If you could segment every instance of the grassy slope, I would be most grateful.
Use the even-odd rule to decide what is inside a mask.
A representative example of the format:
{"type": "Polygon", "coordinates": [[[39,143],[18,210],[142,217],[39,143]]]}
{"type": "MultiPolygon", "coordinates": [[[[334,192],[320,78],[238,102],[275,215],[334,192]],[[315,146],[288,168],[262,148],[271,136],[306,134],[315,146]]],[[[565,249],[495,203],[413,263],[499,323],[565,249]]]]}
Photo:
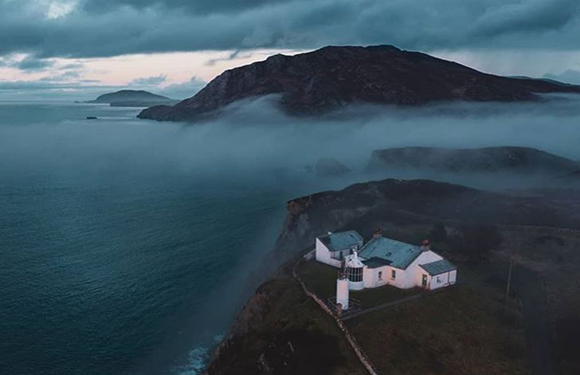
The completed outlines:
{"type": "Polygon", "coordinates": [[[519,326],[520,316],[516,313],[505,309],[497,302],[480,295],[470,288],[461,286],[426,298],[399,305],[391,309],[372,313],[358,317],[349,322],[351,330],[381,372],[393,374],[527,374],[523,331],[519,326]]]}
{"type": "Polygon", "coordinates": [[[562,230],[549,228],[513,227],[504,230],[504,245],[501,253],[504,257],[513,256],[516,262],[537,272],[544,287],[541,292],[545,293],[546,305],[550,320],[556,364],[562,375],[580,374],[580,343],[578,339],[580,335],[580,274],[578,270],[580,266],[580,231],[572,230],[562,230]]]}
{"type": "MultiPolygon", "coordinates": [[[[360,316],[348,321],[352,332],[381,373],[396,374],[527,374],[524,333],[520,314],[515,307],[506,307],[502,299],[501,289],[482,286],[485,282],[479,271],[465,265],[461,267],[462,285],[446,291],[428,295],[420,300],[410,301],[389,309],[360,316]]],[[[337,271],[332,267],[311,261],[301,265],[300,274],[309,287],[323,299],[334,295],[337,271]]],[[[417,292],[417,290],[403,290],[386,286],[380,288],[352,293],[351,297],[359,299],[365,308],[396,300],[417,292]]]]}
{"type": "Polygon", "coordinates": [[[266,307],[265,320],[257,324],[253,324],[246,333],[228,340],[227,346],[221,348],[217,359],[208,370],[210,374],[264,374],[268,373],[279,374],[334,374],[338,375],[355,374],[367,374],[332,319],[324,313],[314,301],[306,296],[296,281],[285,273],[271,280],[260,288],[267,288],[266,293],[272,298],[266,307]],[[259,364],[266,363],[269,369],[259,364]]]}

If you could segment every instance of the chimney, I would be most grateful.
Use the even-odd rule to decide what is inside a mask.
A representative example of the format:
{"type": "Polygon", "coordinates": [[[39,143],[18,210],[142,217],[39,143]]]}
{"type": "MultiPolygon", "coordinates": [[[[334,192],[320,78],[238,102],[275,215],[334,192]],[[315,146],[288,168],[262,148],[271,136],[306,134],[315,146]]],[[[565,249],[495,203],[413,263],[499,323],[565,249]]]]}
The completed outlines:
{"type": "Polygon", "coordinates": [[[422,241],[421,248],[422,251],[425,252],[430,250],[430,241],[427,239],[426,239],[422,241]]]}
{"type": "Polygon", "coordinates": [[[373,239],[377,238],[382,237],[382,229],[378,228],[378,230],[377,228],[373,234],[373,239]]]}

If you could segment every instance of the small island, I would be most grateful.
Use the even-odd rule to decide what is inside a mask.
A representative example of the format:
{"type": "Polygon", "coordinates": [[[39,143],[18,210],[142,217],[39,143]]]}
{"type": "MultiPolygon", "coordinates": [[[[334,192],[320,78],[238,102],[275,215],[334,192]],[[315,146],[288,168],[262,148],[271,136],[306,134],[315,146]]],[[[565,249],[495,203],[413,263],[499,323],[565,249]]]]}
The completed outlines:
{"type": "Polygon", "coordinates": [[[113,107],[148,107],[160,105],[174,105],[179,101],[167,97],[155,94],[142,90],[121,90],[116,92],[101,95],[94,100],[82,102],[83,103],[87,103],[108,104],[113,107]]]}

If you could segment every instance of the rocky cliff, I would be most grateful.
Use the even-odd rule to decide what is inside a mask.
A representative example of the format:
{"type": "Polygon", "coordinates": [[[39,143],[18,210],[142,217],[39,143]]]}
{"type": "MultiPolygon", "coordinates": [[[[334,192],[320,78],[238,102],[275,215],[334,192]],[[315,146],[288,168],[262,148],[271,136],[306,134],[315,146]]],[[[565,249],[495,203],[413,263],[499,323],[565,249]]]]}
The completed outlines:
{"type": "Polygon", "coordinates": [[[405,105],[419,105],[440,101],[494,101],[507,102],[537,100],[537,93],[566,92],[580,93],[580,86],[566,85],[544,80],[502,77],[483,73],[465,66],[417,52],[403,51],[393,46],[382,45],[366,47],[325,47],[313,52],[289,56],[279,54],[270,57],[264,61],[225,71],[194,96],[179,103],[173,107],[161,106],[150,108],[140,113],[138,117],[163,121],[192,121],[214,115],[226,106],[237,101],[274,94],[280,95],[279,104],[288,114],[314,115],[354,103],[405,105]]]}

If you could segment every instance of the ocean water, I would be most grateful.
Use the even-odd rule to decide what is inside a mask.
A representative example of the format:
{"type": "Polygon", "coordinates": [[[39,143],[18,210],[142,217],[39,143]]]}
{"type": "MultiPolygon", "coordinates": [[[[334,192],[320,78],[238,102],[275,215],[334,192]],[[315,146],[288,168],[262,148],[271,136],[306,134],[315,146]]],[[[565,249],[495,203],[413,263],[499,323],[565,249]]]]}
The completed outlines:
{"type": "Polygon", "coordinates": [[[267,251],[271,250],[283,220],[286,200],[301,190],[296,185],[278,177],[266,178],[239,171],[234,159],[229,164],[207,150],[200,152],[182,125],[154,123],[134,119],[139,110],[69,103],[0,103],[0,375],[129,374],[197,374],[206,362],[211,347],[217,343],[249,291],[247,282],[267,251]],[[99,116],[97,121],[86,120],[85,116],[99,116]]]}
{"type": "Polygon", "coordinates": [[[458,105],[405,109],[363,107],[317,121],[284,117],[261,99],[211,124],[189,126],[135,119],[139,110],[57,101],[0,102],[0,375],[198,374],[255,284],[265,273],[255,272],[275,243],[285,215],[285,201],[301,195],[346,186],[354,182],[390,177],[386,175],[367,175],[364,171],[372,150],[388,147],[417,146],[461,147],[505,146],[530,146],[580,160],[580,108],[577,97],[556,98],[546,103],[458,105]],[[321,157],[335,157],[354,171],[343,178],[318,178],[311,173],[314,162],[321,157]],[[86,120],[86,116],[98,116],[99,120],[86,120]]]}

